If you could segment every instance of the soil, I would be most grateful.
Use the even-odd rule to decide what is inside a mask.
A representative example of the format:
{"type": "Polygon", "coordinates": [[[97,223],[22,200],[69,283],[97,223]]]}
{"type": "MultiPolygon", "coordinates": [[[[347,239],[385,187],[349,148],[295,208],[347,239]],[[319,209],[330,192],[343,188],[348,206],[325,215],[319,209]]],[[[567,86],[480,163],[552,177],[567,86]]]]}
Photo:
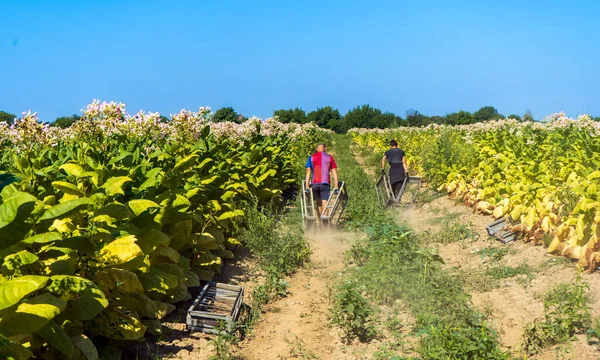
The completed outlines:
{"type": "Polygon", "coordinates": [[[295,275],[288,279],[290,285],[288,296],[266,306],[266,312],[250,337],[241,343],[238,352],[247,359],[283,359],[292,357],[300,353],[307,354],[313,354],[319,358],[334,358],[342,359],[346,356],[341,350],[340,336],[337,330],[329,325],[327,317],[331,307],[329,293],[329,287],[339,272],[343,270],[344,265],[343,260],[345,251],[350,248],[350,243],[357,234],[330,232],[326,231],[308,237],[312,250],[310,266],[299,270],[295,275]]]}
{"type": "MultiPolygon", "coordinates": [[[[442,197],[422,206],[416,205],[396,211],[395,215],[399,223],[406,223],[416,232],[426,237],[443,231],[445,223],[454,222],[468,225],[473,233],[472,237],[461,241],[447,244],[435,242],[436,238],[432,236],[432,246],[436,247],[448,268],[466,273],[477,273],[483,271],[490,266],[490,261],[482,258],[479,251],[483,249],[499,249],[508,246],[509,252],[494,266],[509,266],[514,267],[525,264],[537,270],[531,280],[523,277],[508,278],[500,281],[499,287],[485,291],[469,290],[473,305],[484,314],[489,314],[492,326],[499,331],[503,347],[516,353],[520,344],[524,326],[543,316],[544,310],[541,296],[558,284],[572,282],[576,277],[578,272],[574,265],[560,257],[547,254],[543,247],[517,241],[506,245],[488,236],[484,226],[494,221],[493,217],[475,213],[471,209],[452,199],[442,197]]],[[[600,359],[600,352],[597,346],[587,344],[584,336],[578,336],[576,341],[560,346],[556,346],[528,359],[600,359]]],[[[590,304],[593,316],[600,305],[600,280],[597,273],[581,275],[589,285],[590,304]]]]}

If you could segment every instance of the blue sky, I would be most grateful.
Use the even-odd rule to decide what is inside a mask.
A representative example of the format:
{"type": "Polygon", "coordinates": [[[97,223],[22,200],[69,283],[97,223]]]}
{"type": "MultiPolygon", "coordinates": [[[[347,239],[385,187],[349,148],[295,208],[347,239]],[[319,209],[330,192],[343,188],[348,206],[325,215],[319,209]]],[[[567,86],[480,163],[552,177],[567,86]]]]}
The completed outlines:
{"type": "Polygon", "coordinates": [[[297,107],[309,111],[321,106],[332,105],[344,113],[351,108],[364,103],[404,116],[406,109],[416,109],[428,116],[463,110],[474,111],[485,105],[493,105],[503,114],[522,114],[529,108],[538,119],[552,112],[564,111],[573,116],[584,112],[600,116],[600,3],[592,1],[357,1],[233,1],[65,1],[0,0],[0,109],[15,113],[30,109],[38,111],[42,120],[50,121],[59,116],[76,113],[94,98],[126,102],[129,113],[142,109],[169,114],[187,108],[231,106],[246,116],[269,117],[275,109],[297,107]]]}

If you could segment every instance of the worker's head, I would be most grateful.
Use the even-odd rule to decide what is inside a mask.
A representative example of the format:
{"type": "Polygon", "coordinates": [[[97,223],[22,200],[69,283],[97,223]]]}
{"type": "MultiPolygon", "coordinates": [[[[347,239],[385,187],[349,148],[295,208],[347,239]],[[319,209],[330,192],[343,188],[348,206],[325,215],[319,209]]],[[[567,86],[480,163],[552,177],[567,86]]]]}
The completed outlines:
{"type": "Polygon", "coordinates": [[[326,149],[326,144],[324,143],[319,143],[316,147],[316,151],[319,152],[325,151],[326,149]]]}
{"type": "Polygon", "coordinates": [[[395,140],[391,140],[390,143],[390,147],[398,147],[398,142],[395,140]]]}

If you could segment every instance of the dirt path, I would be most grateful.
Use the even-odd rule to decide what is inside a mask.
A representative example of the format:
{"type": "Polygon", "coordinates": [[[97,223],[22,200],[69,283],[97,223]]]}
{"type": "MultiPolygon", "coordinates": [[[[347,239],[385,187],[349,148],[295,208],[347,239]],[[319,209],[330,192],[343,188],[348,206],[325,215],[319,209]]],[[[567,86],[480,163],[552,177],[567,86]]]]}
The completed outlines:
{"type": "Polygon", "coordinates": [[[349,249],[350,243],[357,235],[349,233],[323,232],[308,238],[312,248],[311,262],[307,267],[299,270],[295,275],[288,279],[290,285],[288,296],[269,305],[249,338],[241,343],[239,352],[245,359],[256,360],[299,358],[340,359],[353,358],[342,352],[342,345],[337,329],[331,327],[327,317],[330,309],[329,286],[337,275],[344,267],[343,259],[345,251],[349,249]]]}
{"type": "MultiPolygon", "coordinates": [[[[578,273],[574,265],[560,257],[547,254],[543,246],[535,246],[519,241],[505,245],[488,237],[484,227],[493,221],[492,217],[475,213],[469,208],[452,199],[442,197],[420,207],[416,206],[399,210],[394,214],[398,222],[408,224],[415,232],[431,239],[448,267],[460,272],[460,276],[480,276],[483,271],[491,266],[489,258],[481,256],[481,251],[506,251],[507,255],[492,265],[499,267],[505,266],[514,267],[526,264],[534,271],[530,280],[525,277],[513,277],[501,279],[497,287],[487,290],[485,284],[478,289],[477,283],[469,290],[474,306],[484,313],[490,315],[492,324],[499,331],[503,346],[510,350],[516,350],[520,343],[524,325],[532,322],[543,315],[543,305],[540,296],[558,284],[572,282],[578,273]],[[462,241],[445,244],[434,236],[444,231],[444,225],[453,222],[466,226],[474,232],[471,237],[462,241]]],[[[571,344],[564,345],[557,351],[558,346],[548,350],[530,359],[600,359],[600,353],[596,347],[586,343],[585,336],[581,335],[571,344]]],[[[600,274],[583,274],[583,278],[590,286],[590,305],[594,314],[600,305],[600,274]]]]}

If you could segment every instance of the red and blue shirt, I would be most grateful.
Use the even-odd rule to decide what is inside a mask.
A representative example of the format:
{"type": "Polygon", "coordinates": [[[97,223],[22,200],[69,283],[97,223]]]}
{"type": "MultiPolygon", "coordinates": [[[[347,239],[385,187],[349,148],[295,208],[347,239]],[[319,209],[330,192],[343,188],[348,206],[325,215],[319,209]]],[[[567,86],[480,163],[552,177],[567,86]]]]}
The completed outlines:
{"type": "Polygon", "coordinates": [[[307,159],[306,167],[312,169],[312,184],[330,184],[330,171],[337,168],[334,158],[330,155],[323,151],[321,152],[316,152],[307,159]]]}

